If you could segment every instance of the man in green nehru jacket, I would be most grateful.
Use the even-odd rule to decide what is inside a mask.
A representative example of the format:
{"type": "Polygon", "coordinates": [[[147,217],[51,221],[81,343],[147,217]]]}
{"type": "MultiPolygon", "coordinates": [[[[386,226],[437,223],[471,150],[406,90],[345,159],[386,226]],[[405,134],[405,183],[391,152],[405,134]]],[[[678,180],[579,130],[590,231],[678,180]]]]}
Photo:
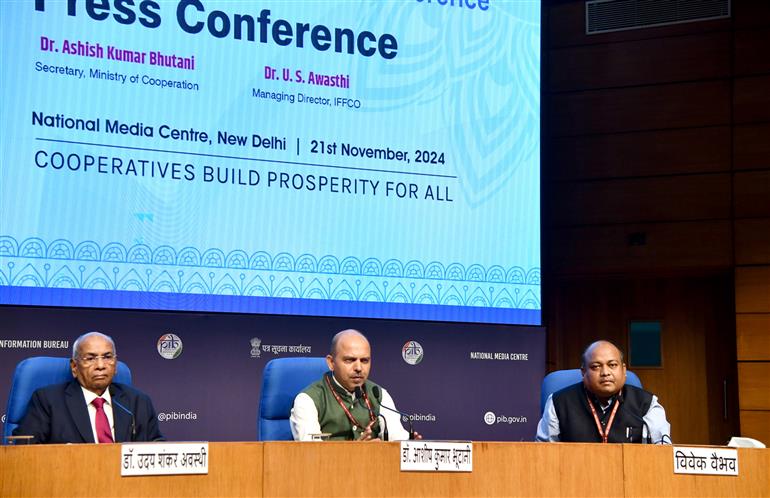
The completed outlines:
{"type": "MultiPolygon", "coordinates": [[[[306,388],[295,398],[290,418],[291,430],[295,440],[307,441],[319,438],[337,440],[378,441],[383,439],[392,440],[405,440],[410,438],[410,433],[404,429],[392,398],[385,389],[368,380],[371,364],[371,351],[369,343],[365,336],[356,330],[348,329],[337,333],[332,340],[329,355],[325,358],[330,370],[319,380],[306,388]]],[[[414,433],[414,439],[421,439],[420,434],[414,433]]]]}

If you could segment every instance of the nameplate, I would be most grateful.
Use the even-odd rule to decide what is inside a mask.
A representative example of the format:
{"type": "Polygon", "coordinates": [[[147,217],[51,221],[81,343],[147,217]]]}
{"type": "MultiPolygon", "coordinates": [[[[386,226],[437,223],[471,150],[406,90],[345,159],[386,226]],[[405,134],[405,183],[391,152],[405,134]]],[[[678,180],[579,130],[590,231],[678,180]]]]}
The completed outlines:
{"type": "Polygon", "coordinates": [[[674,462],[674,473],[679,474],[724,475],[738,475],[738,455],[736,449],[697,447],[689,447],[673,446],[674,462]]]}
{"type": "Polygon", "coordinates": [[[188,443],[143,443],[121,444],[121,476],[143,476],[189,474],[208,474],[208,442],[188,443]]]}
{"type": "Polygon", "coordinates": [[[400,471],[449,472],[472,472],[473,466],[472,442],[448,442],[426,441],[401,441],[400,471]]]}

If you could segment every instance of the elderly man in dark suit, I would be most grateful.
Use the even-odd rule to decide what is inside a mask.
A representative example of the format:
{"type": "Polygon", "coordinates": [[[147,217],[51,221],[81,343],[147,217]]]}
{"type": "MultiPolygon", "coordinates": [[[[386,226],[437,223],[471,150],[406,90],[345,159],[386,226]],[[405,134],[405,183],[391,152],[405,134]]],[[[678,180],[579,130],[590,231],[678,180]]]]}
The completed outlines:
{"type": "Polygon", "coordinates": [[[149,396],[127,385],[112,383],[117,367],[117,359],[114,341],[110,337],[98,332],[90,332],[78,338],[73,345],[73,353],[70,363],[73,380],[63,384],[52,385],[36,390],[31,399],[24,418],[14,431],[14,435],[33,435],[32,443],[106,443],[132,441],[151,441],[164,439],[159,430],[156,413],[149,396]]]}

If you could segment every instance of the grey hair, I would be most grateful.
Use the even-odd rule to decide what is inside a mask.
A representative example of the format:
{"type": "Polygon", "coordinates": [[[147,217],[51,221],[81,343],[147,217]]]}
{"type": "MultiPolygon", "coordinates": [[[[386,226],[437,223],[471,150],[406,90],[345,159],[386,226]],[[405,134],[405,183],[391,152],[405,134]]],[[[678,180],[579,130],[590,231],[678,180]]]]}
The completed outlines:
{"type": "Polygon", "coordinates": [[[96,335],[101,337],[105,339],[112,344],[113,353],[116,355],[116,349],[114,340],[111,337],[97,331],[91,331],[83,334],[76,339],[73,344],[72,351],[72,359],[75,360],[78,358],[78,351],[82,342],[89,337],[96,335]]]}
{"type": "Polygon", "coordinates": [[[330,346],[330,353],[329,353],[332,357],[336,356],[337,346],[341,338],[345,335],[351,334],[356,335],[361,337],[368,342],[368,340],[362,333],[357,330],[353,329],[346,329],[339,332],[333,336],[330,346]]]}

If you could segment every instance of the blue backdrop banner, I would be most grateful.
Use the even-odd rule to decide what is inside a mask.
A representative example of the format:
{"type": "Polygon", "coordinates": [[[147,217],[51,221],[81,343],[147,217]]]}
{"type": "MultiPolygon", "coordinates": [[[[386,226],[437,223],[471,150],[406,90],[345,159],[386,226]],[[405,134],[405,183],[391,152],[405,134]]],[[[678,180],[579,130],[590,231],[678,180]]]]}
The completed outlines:
{"type": "Polygon", "coordinates": [[[16,307],[0,306],[0,391],[4,410],[13,370],[19,360],[32,356],[70,356],[73,339],[87,331],[98,330],[115,338],[119,358],[131,367],[135,386],[151,395],[159,415],[161,430],[172,440],[247,441],[257,439],[257,416],[263,367],[270,359],[290,356],[326,356],[332,335],[343,328],[357,328],[367,335],[373,348],[371,379],[389,389],[399,410],[409,414],[417,431],[432,439],[514,440],[533,441],[539,416],[539,390],[544,371],[545,333],[538,327],[313,317],[211,313],[158,312],[98,309],[16,307]]]}

